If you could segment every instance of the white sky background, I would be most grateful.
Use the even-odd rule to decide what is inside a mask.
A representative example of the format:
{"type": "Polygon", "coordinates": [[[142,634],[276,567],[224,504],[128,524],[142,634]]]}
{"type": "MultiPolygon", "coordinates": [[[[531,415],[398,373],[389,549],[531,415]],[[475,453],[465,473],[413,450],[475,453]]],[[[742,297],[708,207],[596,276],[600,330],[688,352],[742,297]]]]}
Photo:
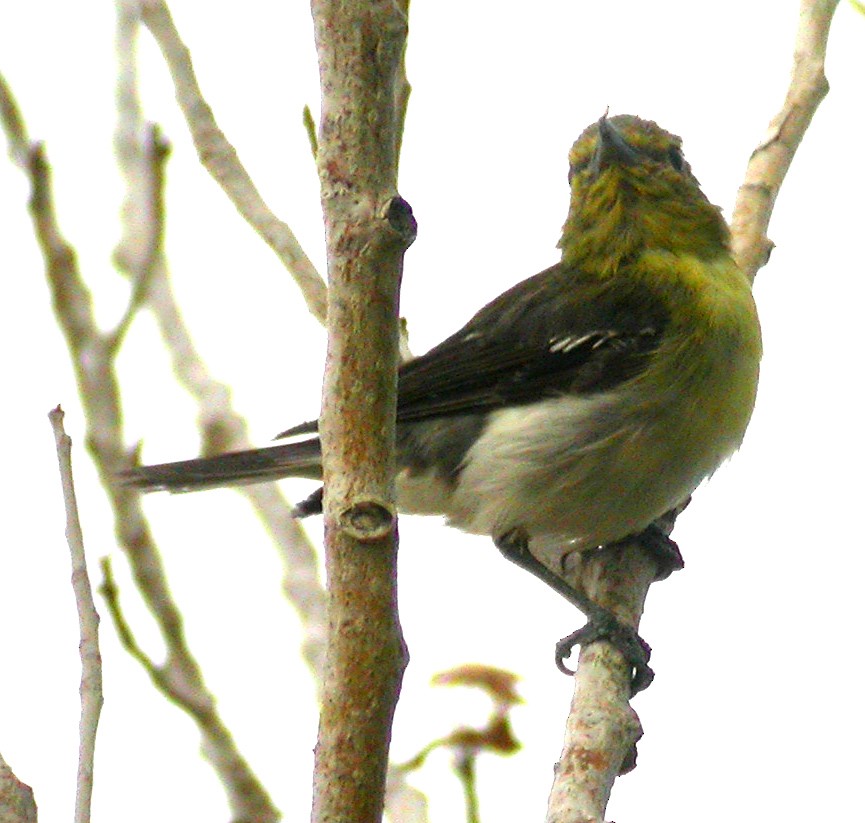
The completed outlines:
{"type": "MultiPolygon", "coordinates": [[[[618,781],[607,816],[617,821],[850,820],[861,807],[861,588],[862,342],[865,20],[842,3],[833,27],[827,69],[832,91],[820,109],[783,187],[769,234],[778,246],[755,284],[766,348],[757,412],[742,450],[697,496],[675,531],[688,567],[652,589],[641,631],[654,648],[655,684],[633,702],[645,728],[636,772],[618,781]]],[[[558,260],[556,244],[567,207],[567,150],[582,128],[609,109],[650,117],[684,138],[687,157],[709,197],[729,214],[747,159],[782,100],[789,74],[797,4],[778,0],[506,3],[414,0],[407,66],[413,87],[403,149],[400,191],[415,209],[420,235],[407,255],[402,304],[416,353],[453,332],[495,294],[558,260]]],[[[26,212],[27,189],[19,171],[0,161],[4,465],[0,491],[5,539],[0,546],[0,620],[4,661],[0,681],[0,750],[21,779],[33,786],[44,823],[69,819],[73,804],[78,722],[78,637],[53,440],[46,415],[59,401],[66,408],[92,576],[103,554],[113,557],[129,619],[155,657],[160,645],[126,577],[106,502],[83,448],[83,420],[26,212]]],[[[402,760],[458,722],[483,722],[487,702],[427,686],[432,673],[472,660],[515,670],[526,702],[513,715],[524,750],[514,758],[482,758],[478,780],[483,821],[538,820],[543,814],[572,687],[553,667],[553,643],[579,624],[569,605],[499,557],[489,541],[446,530],[436,520],[401,519],[400,608],[411,660],[397,717],[392,754],[402,760]]],[[[193,647],[238,743],[289,821],[307,819],[316,714],[311,679],[298,657],[299,628],[281,593],[279,559],[240,495],[224,491],[146,501],[193,647]]],[[[198,165],[156,48],[144,31],[140,51],[144,111],[173,142],[168,189],[168,253],[177,295],[212,374],[230,385],[258,443],[317,412],[325,338],[283,270],[198,165]]],[[[111,267],[121,193],[112,153],[114,61],[112,5],[47,1],[4,6],[0,31],[0,66],[17,95],[33,137],[44,140],[53,166],[61,227],[76,249],[106,328],[120,316],[128,289],[111,267]]],[[[272,208],[293,227],[315,263],[325,268],[317,180],[299,115],[305,102],[317,111],[317,71],[307,2],[197,3],[186,0],[172,6],[215,114],[272,208]]],[[[194,725],[155,694],[142,670],[120,650],[107,618],[101,631],[106,697],[98,738],[94,820],[173,822],[229,818],[220,787],[199,755],[194,725]]],[[[140,317],[121,360],[129,444],[141,438],[148,462],[189,457],[198,449],[193,404],[174,384],[151,320],[140,317]]],[[[461,795],[440,753],[414,781],[430,793],[433,821],[462,820],[461,795]]],[[[295,499],[311,490],[308,483],[286,484],[295,499]]],[[[320,520],[308,528],[320,540],[320,520]]]]}

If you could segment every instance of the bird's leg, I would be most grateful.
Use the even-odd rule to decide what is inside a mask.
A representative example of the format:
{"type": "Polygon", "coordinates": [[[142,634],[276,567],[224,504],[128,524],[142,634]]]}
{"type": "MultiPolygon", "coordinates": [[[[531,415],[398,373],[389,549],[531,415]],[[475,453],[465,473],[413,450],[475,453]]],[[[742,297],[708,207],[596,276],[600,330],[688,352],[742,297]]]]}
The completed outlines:
{"type": "Polygon", "coordinates": [[[591,600],[584,590],[571,585],[545,565],[531,553],[527,534],[522,529],[514,529],[494,539],[495,545],[506,558],[544,582],[580,610],[588,618],[586,625],[556,643],[556,665],[564,673],[570,675],[574,673],[564,663],[564,659],[569,656],[574,646],[585,645],[600,640],[607,640],[619,650],[633,669],[632,694],[636,694],[651,683],[654,673],[648,664],[651,650],[634,629],[620,622],[613,613],[591,600]]]}
{"type": "MultiPolygon", "coordinates": [[[[628,538],[628,542],[635,539],[656,560],[658,568],[655,581],[665,580],[672,572],[684,568],[684,561],[678,547],[677,543],[669,538],[678,516],[691,503],[690,495],[677,506],[664,514],[651,524],[640,534],[632,538],[628,538]]],[[[614,547],[618,544],[610,544],[614,547]]]]}
{"type": "MultiPolygon", "coordinates": [[[[640,649],[644,650],[646,662],[652,650],[634,630],[618,621],[613,614],[590,601],[595,609],[600,609],[600,614],[593,615],[577,604],[589,619],[587,625],[559,641],[556,647],[556,659],[560,669],[568,671],[560,661],[569,656],[574,646],[587,644],[600,639],[607,639],[620,650],[634,667],[632,690],[634,694],[648,686],[655,675],[648,665],[641,667],[635,664],[640,649]]],[[[626,545],[636,543],[650,556],[654,559],[657,567],[655,581],[663,580],[684,567],[684,562],[677,544],[669,537],[678,515],[690,502],[690,496],[678,507],[665,514],[640,533],[602,547],[598,551],[608,552],[620,550],[626,545]]]]}
{"type": "MultiPolygon", "coordinates": [[[[666,580],[673,572],[684,568],[684,562],[677,543],[671,539],[659,523],[653,523],[637,536],[628,539],[629,542],[635,540],[640,544],[643,549],[655,559],[658,569],[654,581],[666,580]]],[[[615,543],[605,548],[616,548],[621,544],[615,543]]]]}

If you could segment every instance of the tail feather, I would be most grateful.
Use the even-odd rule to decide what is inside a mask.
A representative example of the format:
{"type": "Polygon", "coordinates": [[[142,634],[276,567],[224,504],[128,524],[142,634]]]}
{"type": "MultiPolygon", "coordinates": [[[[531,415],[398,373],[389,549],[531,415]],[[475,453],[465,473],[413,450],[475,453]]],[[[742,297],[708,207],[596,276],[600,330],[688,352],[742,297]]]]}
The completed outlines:
{"type": "Polygon", "coordinates": [[[263,482],[289,477],[321,479],[321,452],[319,440],[315,438],[304,441],[177,462],[138,467],[121,473],[118,478],[123,485],[146,491],[166,490],[173,493],[195,491],[224,486],[263,482]]]}

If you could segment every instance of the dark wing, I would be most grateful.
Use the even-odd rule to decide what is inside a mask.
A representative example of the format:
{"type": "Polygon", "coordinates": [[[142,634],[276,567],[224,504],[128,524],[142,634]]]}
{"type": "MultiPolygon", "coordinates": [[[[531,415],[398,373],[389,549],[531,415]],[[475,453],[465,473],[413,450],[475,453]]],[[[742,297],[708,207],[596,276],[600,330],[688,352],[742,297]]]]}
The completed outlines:
{"type": "Polygon", "coordinates": [[[624,277],[603,281],[581,277],[578,271],[558,265],[522,282],[483,308],[464,328],[427,353],[407,363],[400,369],[397,420],[403,422],[491,410],[499,407],[525,404],[567,393],[587,394],[608,390],[642,372],[659,344],[668,319],[666,309],[645,287],[624,277]]]}
{"type": "MultiPolygon", "coordinates": [[[[626,273],[601,281],[559,264],[514,286],[482,309],[459,331],[428,352],[404,364],[399,371],[397,422],[406,422],[486,411],[505,406],[526,404],[565,393],[587,394],[609,390],[642,372],[658,345],[668,320],[667,310],[645,286],[628,278],[626,273]]],[[[282,432],[278,438],[316,432],[318,421],[309,421],[282,432]]]]}

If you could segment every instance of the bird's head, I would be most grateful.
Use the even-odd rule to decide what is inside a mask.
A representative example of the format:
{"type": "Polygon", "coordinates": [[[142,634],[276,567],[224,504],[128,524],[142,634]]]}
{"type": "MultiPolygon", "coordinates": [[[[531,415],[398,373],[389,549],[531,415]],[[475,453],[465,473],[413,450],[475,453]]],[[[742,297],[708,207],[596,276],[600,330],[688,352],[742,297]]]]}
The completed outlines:
{"type": "Polygon", "coordinates": [[[729,233],[719,209],[707,200],[682,153],[680,138],[665,131],[655,123],[630,115],[605,116],[587,128],[574,143],[569,156],[570,208],[559,245],[563,253],[563,262],[602,274],[612,274],[622,262],[637,257],[643,250],[664,250],[710,258],[728,251],[729,233]]]}

